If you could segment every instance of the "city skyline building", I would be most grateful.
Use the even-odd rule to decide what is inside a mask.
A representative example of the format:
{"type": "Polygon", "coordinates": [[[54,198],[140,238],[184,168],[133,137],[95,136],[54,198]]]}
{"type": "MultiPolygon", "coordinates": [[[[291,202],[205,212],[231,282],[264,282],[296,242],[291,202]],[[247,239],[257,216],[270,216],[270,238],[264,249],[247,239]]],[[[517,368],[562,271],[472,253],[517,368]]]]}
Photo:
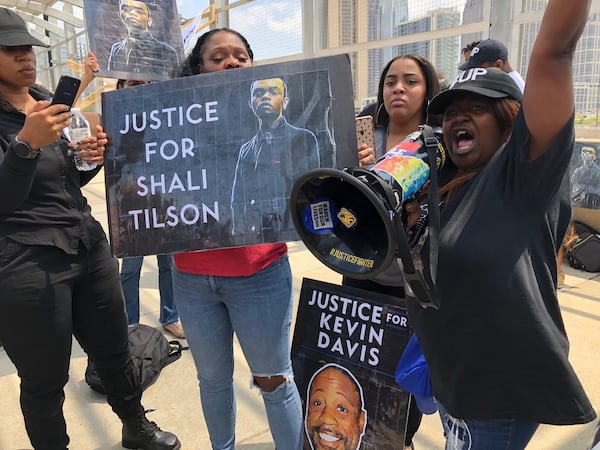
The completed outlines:
{"type": "MultiPolygon", "coordinates": [[[[459,58],[460,52],[460,41],[459,36],[452,36],[450,37],[416,42],[408,44],[404,44],[394,47],[395,54],[417,54],[428,58],[434,66],[440,77],[450,79],[455,77],[458,71],[459,58]]],[[[431,31],[454,27],[460,25],[460,12],[455,8],[441,8],[432,11],[425,17],[420,18],[402,23],[397,26],[396,31],[398,36],[407,36],[418,33],[426,33],[431,31]]]]}
{"type": "MultiPolygon", "coordinates": [[[[408,0],[369,0],[369,41],[386,39],[398,36],[396,33],[396,24],[407,21],[409,16],[408,4],[408,0]]],[[[369,50],[368,87],[368,92],[370,96],[377,96],[379,78],[384,67],[393,57],[398,55],[391,46],[379,49],[369,50]]]]}
{"type": "MultiPolygon", "coordinates": [[[[484,17],[490,17],[490,11],[486,11],[484,16],[484,0],[466,0],[462,16],[462,24],[468,24],[480,22],[484,20],[484,17]]],[[[480,40],[484,38],[483,33],[479,32],[477,33],[469,33],[461,35],[461,44],[460,42],[461,50],[469,43],[480,40]]]]}
{"type": "Polygon", "coordinates": [[[573,65],[573,74],[576,81],[575,86],[575,97],[578,110],[587,115],[598,115],[600,107],[600,14],[595,13],[590,16],[588,24],[581,39],[580,38],[573,65]],[[590,61],[595,61],[591,65],[590,61]]]}
{"type": "MultiPolygon", "coordinates": [[[[453,36],[434,40],[433,39],[430,59],[434,62],[439,78],[453,79],[458,73],[458,65],[460,61],[460,36],[453,36]]],[[[461,18],[460,11],[453,8],[440,8],[432,12],[432,30],[437,30],[459,26],[461,18]]]]}

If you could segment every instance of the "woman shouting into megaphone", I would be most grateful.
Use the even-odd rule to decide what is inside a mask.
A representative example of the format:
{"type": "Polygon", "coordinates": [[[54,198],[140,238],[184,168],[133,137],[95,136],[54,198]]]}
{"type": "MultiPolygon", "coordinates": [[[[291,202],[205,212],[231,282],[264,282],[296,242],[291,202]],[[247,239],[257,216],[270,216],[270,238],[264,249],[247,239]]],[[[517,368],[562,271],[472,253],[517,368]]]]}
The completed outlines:
{"type": "MultiPolygon", "coordinates": [[[[574,52],[588,17],[590,0],[549,0],[531,55],[524,95],[507,73],[495,68],[476,68],[461,72],[452,86],[431,100],[428,113],[443,115],[443,137],[457,173],[440,191],[443,202],[440,219],[439,260],[436,285],[440,300],[440,309],[423,309],[416,301],[408,300],[409,315],[430,370],[433,392],[438,404],[449,449],[524,449],[540,424],[579,424],[592,421],[596,415],[568,359],[568,343],[557,297],[556,253],[566,231],[571,215],[568,185],[565,181],[574,143],[574,95],[572,69],[574,52]]],[[[422,251],[423,262],[427,261],[428,253],[422,251]]]]}

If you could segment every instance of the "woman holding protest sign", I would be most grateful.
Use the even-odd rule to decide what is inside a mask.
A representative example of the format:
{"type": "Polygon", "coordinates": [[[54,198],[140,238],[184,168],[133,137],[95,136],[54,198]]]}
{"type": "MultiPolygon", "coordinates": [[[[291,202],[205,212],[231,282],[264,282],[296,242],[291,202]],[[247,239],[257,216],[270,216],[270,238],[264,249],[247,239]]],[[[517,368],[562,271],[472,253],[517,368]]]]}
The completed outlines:
{"type": "Polygon", "coordinates": [[[48,102],[51,93],[36,84],[36,56],[32,46],[46,46],[30,34],[23,19],[12,10],[0,7],[0,188],[4,194],[0,204],[0,339],[20,378],[20,402],[28,436],[35,449],[65,450],[70,443],[62,408],[65,397],[64,390],[68,378],[73,335],[95,364],[107,394],[107,400],[123,423],[122,444],[128,448],[176,450],[181,446],[178,438],[147,420],[141,401],[141,390],[134,374],[129,351],[127,324],[117,265],[100,224],[92,217],[90,208],[80,189],[97,174],[101,167],[80,173],[75,166],[72,150],[89,150],[85,161],[103,164],[107,137],[100,125],[95,128],[95,135],[70,144],[62,131],[69,123],[72,116],[68,105],[48,102]]]}
{"type": "MultiPolygon", "coordinates": [[[[292,313],[292,278],[285,242],[206,251],[175,254],[174,290],[176,302],[198,373],[201,402],[213,449],[233,450],[235,445],[235,398],[233,386],[233,334],[236,334],[253,376],[253,384],[259,388],[263,398],[271,432],[277,448],[295,450],[303,448],[302,412],[299,394],[294,381],[290,356],[290,329],[292,313]]],[[[253,66],[253,53],[246,39],[240,33],[227,29],[213,29],[200,37],[183,67],[182,75],[191,75],[253,66]]]]}
{"type": "MultiPolygon", "coordinates": [[[[436,287],[440,298],[440,309],[423,309],[416,301],[408,300],[409,315],[429,366],[434,395],[437,399],[447,440],[446,449],[524,449],[541,423],[562,425],[587,423],[597,416],[568,360],[568,343],[556,291],[556,254],[569,223],[571,213],[567,174],[574,142],[574,95],[572,69],[574,51],[587,19],[590,0],[549,0],[530,58],[524,95],[507,73],[495,68],[475,68],[461,73],[450,89],[439,94],[430,103],[428,113],[443,114],[443,135],[450,156],[458,170],[457,175],[440,190],[442,202],[439,259],[436,287]]],[[[426,268],[429,252],[421,252],[426,268]]]]}

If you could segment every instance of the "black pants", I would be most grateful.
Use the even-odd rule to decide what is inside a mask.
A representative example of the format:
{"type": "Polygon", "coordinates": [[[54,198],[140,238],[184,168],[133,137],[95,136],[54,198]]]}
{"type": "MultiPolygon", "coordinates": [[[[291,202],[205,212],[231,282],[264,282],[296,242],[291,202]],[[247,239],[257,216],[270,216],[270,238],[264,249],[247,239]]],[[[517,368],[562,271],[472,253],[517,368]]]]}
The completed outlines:
{"type": "Polygon", "coordinates": [[[16,367],[21,381],[20,401],[28,435],[35,449],[65,449],[69,441],[62,409],[64,398],[64,387],[67,382],[73,334],[95,364],[99,375],[108,391],[107,399],[113,410],[123,420],[137,415],[141,408],[141,390],[135,381],[128,350],[127,321],[116,259],[112,257],[108,243],[102,240],[88,251],[81,245],[77,256],[68,255],[59,249],[47,246],[28,246],[0,237],[0,339],[9,357],[16,367]]]}
{"type": "MultiPolygon", "coordinates": [[[[387,286],[368,280],[359,280],[343,276],[342,285],[358,288],[365,290],[384,294],[401,298],[405,298],[405,292],[403,287],[395,286],[387,286]]],[[[420,425],[422,418],[422,413],[418,408],[415,400],[411,397],[410,405],[408,412],[406,434],[405,435],[405,446],[409,446],[412,444],[412,440],[420,425]]]]}

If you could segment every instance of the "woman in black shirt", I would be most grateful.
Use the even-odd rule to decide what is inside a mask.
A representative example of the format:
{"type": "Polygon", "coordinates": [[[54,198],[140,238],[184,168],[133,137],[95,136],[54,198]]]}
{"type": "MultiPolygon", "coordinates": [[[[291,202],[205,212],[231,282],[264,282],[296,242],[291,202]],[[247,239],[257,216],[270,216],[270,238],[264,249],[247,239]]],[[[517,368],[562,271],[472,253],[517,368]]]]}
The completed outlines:
{"type": "MultiPolygon", "coordinates": [[[[474,68],[460,73],[451,87],[433,98],[428,108],[428,114],[443,114],[443,137],[450,157],[457,169],[456,175],[439,190],[444,203],[440,216],[439,251],[436,285],[440,300],[439,309],[423,309],[414,299],[408,302],[409,315],[427,362],[446,437],[446,448],[456,450],[524,449],[541,423],[561,425],[588,423],[597,416],[568,359],[568,343],[556,290],[556,254],[565,234],[571,215],[567,174],[574,142],[574,91],[572,73],[574,51],[585,25],[590,6],[590,0],[549,0],[529,61],[526,89],[523,94],[509,75],[497,68],[474,68]]],[[[428,267],[428,251],[421,253],[424,267],[428,267]]]]}
{"type": "MultiPolygon", "coordinates": [[[[35,449],[66,449],[69,442],[62,408],[71,352],[73,334],[94,363],[108,393],[107,400],[123,423],[123,446],[127,448],[158,449],[180,449],[180,442],[174,434],[162,431],[146,419],[141,402],[141,390],[133,372],[129,353],[126,316],[116,260],[112,255],[102,227],[93,217],[81,189],[100,169],[80,173],[76,168],[72,156],[75,144],[69,144],[62,133],[71,116],[67,106],[46,101],[50,93],[36,85],[36,58],[32,47],[45,45],[29,34],[23,20],[11,10],[0,7],[0,189],[3,194],[0,200],[0,338],[21,379],[21,406],[28,435],[35,449]]],[[[94,137],[82,139],[77,149],[89,150],[88,161],[102,165],[106,135],[98,125],[94,137]]]]}

